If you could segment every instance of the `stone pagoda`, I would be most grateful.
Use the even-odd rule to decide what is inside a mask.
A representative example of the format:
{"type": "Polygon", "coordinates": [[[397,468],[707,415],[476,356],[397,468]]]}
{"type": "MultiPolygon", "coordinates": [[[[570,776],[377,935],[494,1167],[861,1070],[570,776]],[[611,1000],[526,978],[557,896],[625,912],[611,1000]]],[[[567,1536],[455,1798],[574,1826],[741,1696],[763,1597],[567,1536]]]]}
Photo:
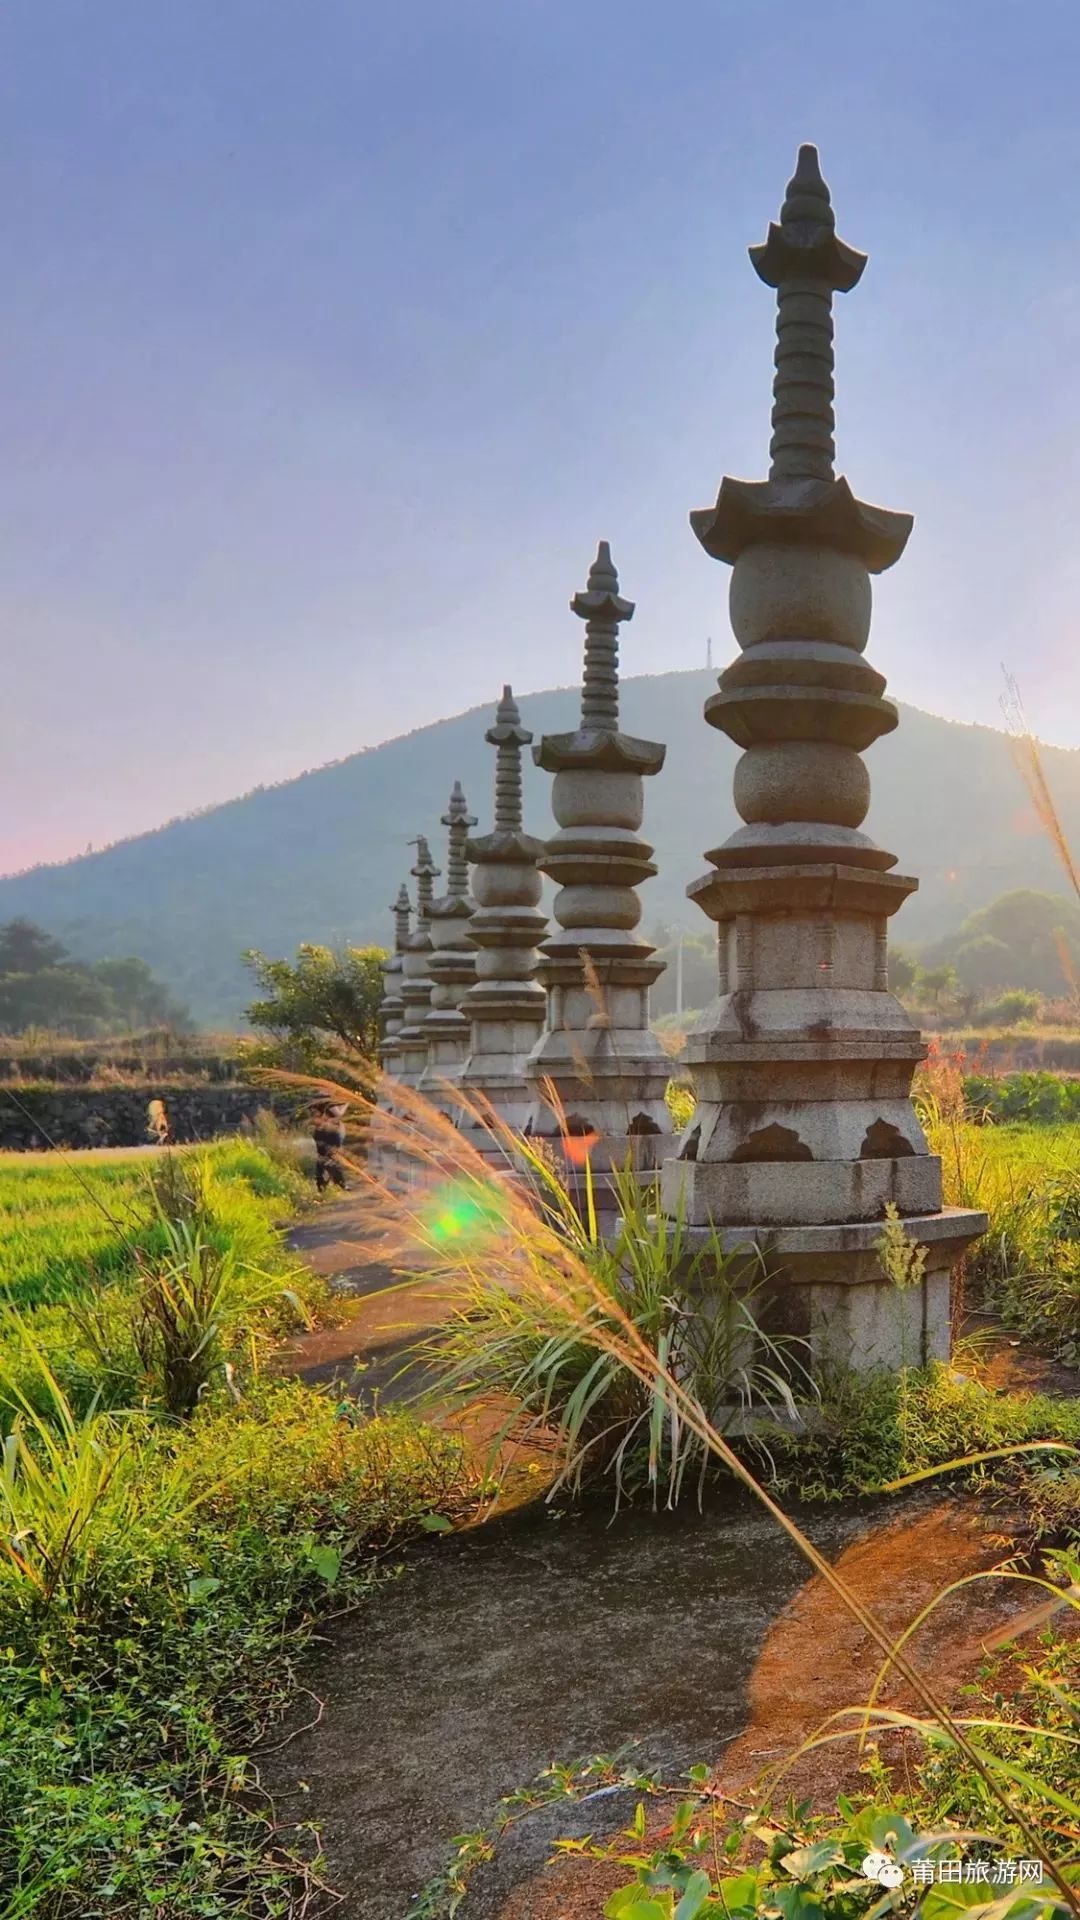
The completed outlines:
{"type": "Polygon", "coordinates": [[[910,1098],[913,1071],[926,1048],[887,983],[887,923],[918,883],[892,871],[896,859],[860,830],[870,798],[862,752],[898,723],[882,677],[863,658],[871,616],[871,577],[900,559],[912,527],[911,517],[862,503],[834,472],[832,298],[858,284],[866,259],[839,239],[815,148],[803,146],[779,219],[749,255],[760,278],[778,293],[771,468],[767,482],[723,480],[716,506],[691,514],[692,528],[708,555],[731,566],[730,618],[740,653],[705,706],[705,718],[743,749],[734,775],[734,800],[743,825],[707,858],[712,870],[687,890],[718,928],[720,996],[689,1038],[686,1057],[698,1094],[698,1109],[662,1179],[665,1209],[684,1205],[690,1223],[721,1227],[726,1244],[757,1242],[776,1278],[778,1318],[810,1337],[812,1352],[866,1367],[948,1357],[950,1266],[987,1224],[983,1214],[942,1207],[941,1162],[930,1154],[910,1098]],[[884,1279],[876,1247],[889,1201],[927,1254],[924,1281],[901,1292],[884,1279]]]}
{"type": "Polygon", "coordinates": [[[468,865],[465,851],[470,828],[478,823],[470,814],[460,781],[455,780],[446,813],[440,819],[448,831],[447,891],[430,906],[431,951],[428,966],[431,983],[430,1007],[423,1024],[429,1047],[427,1066],[419,1085],[427,1097],[447,1111],[457,1112],[445,1085],[460,1076],[469,1047],[471,1022],[458,1005],[475,978],[475,951],[468,932],[474,905],[468,896],[468,865]]]}
{"type": "Polygon", "coordinates": [[[540,867],[559,887],[553,906],[558,929],[542,944],[540,978],[549,995],[548,1028],[531,1055],[527,1071],[534,1095],[528,1125],[533,1135],[559,1141],[563,1126],[543,1092],[551,1084],[564,1110],[567,1134],[582,1140],[579,1149],[567,1141],[565,1153],[572,1174],[588,1155],[595,1177],[629,1162],[643,1171],[655,1167],[671,1122],[664,1097],[670,1062],[648,1025],[648,991],[663,969],[652,947],[634,932],[642,911],[635,888],[655,873],[650,846],[637,836],[643,820],[643,779],[661,771],[665,746],[630,737],[619,730],[618,627],[633,616],[634,604],[622,598],[607,542],[601,542],[584,590],[571,599],[571,610],[586,623],[581,718],[575,733],[544,736],[532,752],[537,765],[554,775],[552,805],[559,830],[547,841],[540,867]]]}
{"type": "Polygon", "coordinates": [[[405,1005],[402,993],[403,955],[409,936],[411,906],[407,886],[402,882],[392,909],[394,920],[394,942],[391,955],[383,965],[384,989],[380,1010],[381,1035],[378,1050],[381,1065],[385,1073],[397,1077],[400,1065],[397,1046],[397,1036],[404,1022],[405,1005]]]}
{"type": "Polygon", "coordinates": [[[428,1065],[429,1039],[425,1024],[430,1005],[432,985],[430,971],[431,948],[430,923],[434,880],[441,872],[433,863],[426,837],[421,835],[411,842],[417,849],[416,863],[410,871],[417,882],[416,924],[403,949],[401,994],[404,1005],[404,1021],[396,1035],[398,1067],[397,1077],[406,1085],[416,1086],[428,1065]]]}
{"type": "MultiPolygon", "coordinates": [[[[542,885],[538,864],[545,855],[544,843],[523,831],[521,751],[534,737],[523,725],[510,686],[506,686],[485,740],[496,749],[494,832],[467,842],[466,855],[474,867],[472,889],[475,906],[467,927],[476,951],[474,982],[460,1003],[461,1013],[471,1020],[470,1051],[461,1076],[462,1089],[489,1102],[505,1125],[522,1132],[528,1120],[534,1094],[526,1079],[526,1063],[544,1028],[547,1015],[547,996],[536,978],[538,960],[537,943],[547,927],[546,915],[539,909],[542,885]]],[[[501,1157],[501,1149],[484,1127],[464,1123],[476,1146],[501,1157]]]]}

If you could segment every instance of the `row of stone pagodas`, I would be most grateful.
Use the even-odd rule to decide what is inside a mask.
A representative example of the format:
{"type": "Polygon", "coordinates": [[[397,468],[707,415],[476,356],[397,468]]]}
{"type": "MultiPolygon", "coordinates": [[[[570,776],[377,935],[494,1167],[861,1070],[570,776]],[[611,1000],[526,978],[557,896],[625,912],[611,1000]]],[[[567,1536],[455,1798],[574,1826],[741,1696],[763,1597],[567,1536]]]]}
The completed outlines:
{"type": "Polygon", "coordinates": [[[643,779],[663,766],[664,746],[631,738],[619,730],[618,629],[635,611],[621,595],[607,543],[601,543],[584,591],[574,595],[570,608],[587,624],[580,723],[574,733],[544,737],[533,750],[535,762],[553,775],[553,808],[558,828],[545,843],[524,832],[520,752],[533,742],[507,686],[485,739],[496,748],[494,831],[469,840],[472,820],[458,782],[442,822],[448,828],[447,893],[435,900],[436,869],[425,837],[416,839],[417,918],[410,935],[408,893],[403,885],[394,907],[395,951],[386,965],[381,1058],[386,1075],[422,1092],[462,1125],[487,1155],[504,1158],[504,1148],[473,1116],[470,1107],[489,1105],[506,1128],[546,1141],[563,1156],[569,1182],[577,1191],[588,1159],[602,1203],[611,1204],[610,1169],[626,1164],[653,1171],[671,1127],[664,1095],[669,1073],[667,1056],[648,1025],[648,989],[663,968],[636,930],[641,910],[636,888],[653,873],[650,847],[637,836],[643,820],[643,779]],[[542,874],[556,881],[555,932],[541,942],[548,921],[540,909],[542,874]],[[458,1086],[472,1103],[454,1098],[458,1086]]]}

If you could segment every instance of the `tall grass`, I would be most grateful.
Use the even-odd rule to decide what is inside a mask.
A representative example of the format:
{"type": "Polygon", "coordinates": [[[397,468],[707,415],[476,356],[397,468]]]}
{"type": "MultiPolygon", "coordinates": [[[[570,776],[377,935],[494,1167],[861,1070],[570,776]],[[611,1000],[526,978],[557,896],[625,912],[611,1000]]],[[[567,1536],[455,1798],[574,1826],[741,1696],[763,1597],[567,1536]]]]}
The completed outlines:
{"type": "Polygon", "coordinates": [[[1022,1835],[1026,1848],[1042,1862],[1056,1899],[1070,1913],[1080,1914],[1080,1901],[1034,1826],[1011,1797],[1005,1773],[980,1749],[908,1654],[754,1474],[686,1383],[680,1379],[611,1289],[591,1269],[573,1235],[558,1230],[574,1207],[568,1193],[552,1207],[550,1197],[561,1185],[557,1171],[542,1152],[507,1129],[487,1103],[461,1099],[461,1106],[499,1149],[504,1165],[495,1171],[456,1126],[409,1088],[394,1083],[389,1089],[394,1106],[377,1120],[384,1142],[394,1142],[407,1159],[409,1180],[395,1188],[358,1162],[352,1171],[366,1193],[381,1258],[416,1268],[419,1258],[448,1285],[458,1285],[464,1306],[477,1286],[501,1285],[509,1294],[526,1287],[559,1327],[569,1315],[607,1357],[663,1408],[665,1418],[679,1421],[759,1501],[906,1682],[935,1736],[946,1740],[980,1778],[1004,1821],[1022,1835]]]}
{"type": "Polygon", "coordinates": [[[698,1405],[741,1431],[753,1414],[798,1421],[793,1385],[805,1396],[811,1392],[804,1340],[765,1331],[760,1310],[768,1286],[765,1264],[753,1250],[726,1251],[716,1233],[691,1234],[682,1216],[665,1220],[655,1184],[625,1173],[614,1176],[620,1218],[615,1233],[601,1234],[594,1214],[579,1215],[546,1160],[524,1148],[535,1177],[535,1203],[589,1279],[586,1288],[552,1287],[540,1249],[516,1271],[512,1285],[488,1262],[467,1269],[463,1301],[421,1351],[436,1380],[434,1402],[504,1401],[511,1409],[493,1435],[496,1452],[510,1434],[553,1441],[560,1465],[550,1492],[606,1474],[613,1480],[616,1508],[630,1488],[641,1482],[676,1506],[690,1474],[701,1497],[711,1452],[666,1391],[669,1374],[698,1405]],[[611,1348],[611,1335],[626,1319],[654,1358],[648,1383],[627,1369],[611,1348]]]}
{"type": "Polygon", "coordinates": [[[21,1355],[30,1359],[44,1394],[30,1396],[19,1374],[0,1353],[0,1394],[16,1412],[0,1451],[0,1552],[23,1591],[23,1601],[48,1608],[61,1598],[75,1613],[85,1606],[96,1560],[136,1525],[158,1529],[177,1524],[186,1505],[183,1477],[173,1468],[162,1473],[147,1415],[103,1412],[93,1402],[81,1415],[74,1410],[29,1327],[21,1326],[21,1355]]]}

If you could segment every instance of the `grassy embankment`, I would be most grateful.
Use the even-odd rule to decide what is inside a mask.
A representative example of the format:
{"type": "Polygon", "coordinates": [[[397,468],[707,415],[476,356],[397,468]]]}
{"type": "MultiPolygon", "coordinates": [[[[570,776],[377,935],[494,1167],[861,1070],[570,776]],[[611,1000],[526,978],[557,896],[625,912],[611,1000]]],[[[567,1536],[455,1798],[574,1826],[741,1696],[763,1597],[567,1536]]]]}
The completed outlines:
{"type": "Polygon", "coordinates": [[[448,1525],[472,1497],[459,1446],[406,1415],[352,1420],[325,1394],[266,1376],[266,1357],[280,1331],[323,1306],[321,1287],[288,1256],[277,1225],[295,1209],[301,1188],[287,1164],[246,1143],[174,1155],[153,1191],[145,1159],[67,1166],[0,1160],[0,1269],[11,1284],[0,1321],[0,1667],[0,1920],[131,1920],[159,1912],[169,1920],[300,1913],[315,1847],[309,1835],[277,1830],[251,1755],[292,1694],[292,1664],[314,1617],[363,1595],[377,1580],[380,1550],[421,1528],[448,1525]]]}

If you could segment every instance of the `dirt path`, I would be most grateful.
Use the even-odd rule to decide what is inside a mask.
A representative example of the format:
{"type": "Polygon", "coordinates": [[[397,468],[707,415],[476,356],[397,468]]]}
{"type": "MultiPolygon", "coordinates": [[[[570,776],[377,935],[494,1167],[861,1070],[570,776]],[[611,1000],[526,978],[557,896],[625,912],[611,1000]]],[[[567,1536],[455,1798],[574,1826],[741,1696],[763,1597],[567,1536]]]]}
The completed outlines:
{"type": "MultiPolygon", "coordinates": [[[[611,1530],[605,1518],[567,1512],[555,1528],[545,1507],[418,1553],[395,1607],[340,1624],[307,1679],[325,1703],[321,1724],[289,1748],[290,1774],[266,1782],[288,1806],[303,1776],[303,1814],[320,1822],[343,1915],[363,1920],[405,1920],[413,1892],[444,1859],[449,1836],[490,1820],[499,1799],[550,1764],[639,1739],[641,1764],[677,1770],[694,1760],[717,1761],[717,1781],[736,1804],[753,1799],[763,1774],[812,1735],[830,1710],[865,1701],[880,1663],[872,1641],[759,1510],[724,1509],[722,1498],[707,1516],[630,1514],[611,1530]]],[[[339,1380],[345,1391],[390,1400],[416,1388],[417,1369],[402,1370],[412,1343],[437,1331],[452,1306],[453,1288],[394,1275],[370,1260],[360,1202],[346,1194],[297,1227],[292,1243],[349,1301],[346,1323],[299,1338],[286,1363],[309,1381],[339,1380]]],[[[931,1493],[806,1520],[831,1562],[890,1631],[900,1631],[950,1581],[1000,1564],[1007,1547],[972,1500],[931,1493]]],[[[596,1920],[622,1871],[570,1857],[548,1866],[550,1844],[563,1833],[615,1832],[633,1809],[617,1796],[586,1810],[564,1806],[526,1817],[475,1878],[461,1920],[596,1920]]],[[[988,1635],[1031,1604],[1029,1589],[987,1580],[941,1606],[911,1645],[915,1660],[953,1704],[979,1667],[988,1635]]],[[[990,1390],[1077,1391],[1077,1374],[1026,1354],[1003,1329],[976,1315],[968,1326],[983,1335],[971,1366],[990,1390]]],[[[779,1791],[826,1805],[857,1779],[858,1758],[847,1741],[801,1758],[779,1791]]],[[[882,1699],[905,1710],[918,1704],[892,1682],[882,1699]]],[[[903,1769],[903,1743],[888,1735],[885,1755],[903,1769]]]]}
{"type": "Polygon", "coordinates": [[[416,1368],[407,1366],[409,1350],[444,1323],[455,1299],[452,1286],[400,1276],[380,1261],[365,1230],[363,1196],[348,1193],[320,1203],[317,1212],[300,1222],[290,1233],[290,1246],[319,1274],[328,1280],[343,1304],[345,1317],[340,1324],[301,1334],[280,1353],[280,1364],[312,1384],[339,1381],[343,1390],[369,1404],[376,1394],[384,1404],[414,1393],[423,1381],[416,1368]]]}

